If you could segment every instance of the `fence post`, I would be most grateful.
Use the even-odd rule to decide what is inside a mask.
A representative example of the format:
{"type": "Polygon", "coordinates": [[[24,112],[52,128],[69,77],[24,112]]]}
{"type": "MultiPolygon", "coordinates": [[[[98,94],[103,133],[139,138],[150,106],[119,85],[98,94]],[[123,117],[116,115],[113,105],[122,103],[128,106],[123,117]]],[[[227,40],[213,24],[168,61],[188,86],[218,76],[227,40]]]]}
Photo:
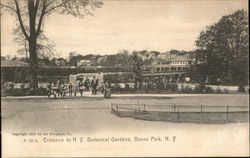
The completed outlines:
{"type": "Polygon", "coordinates": [[[136,118],[136,110],[135,108],[134,114],[134,118],[136,118]]]}
{"type": "Polygon", "coordinates": [[[178,109],[177,115],[178,113],[177,117],[178,115],[178,121],[179,119],[179,106],[178,109]]]}
{"type": "Polygon", "coordinates": [[[202,105],[201,106],[201,112],[203,112],[202,105]]]}
{"type": "Polygon", "coordinates": [[[144,112],[145,110],[145,103],[144,105],[144,112]]]}
{"type": "Polygon", "coordinates": [[[227,118],[228,120],[228,116],[229,106],[227,106],[227,118]]]}
{"type": "Polygon", "coordinates": [[[119,115],[118,112],[118,104],[116,107],[116,114],[119,115]]]}

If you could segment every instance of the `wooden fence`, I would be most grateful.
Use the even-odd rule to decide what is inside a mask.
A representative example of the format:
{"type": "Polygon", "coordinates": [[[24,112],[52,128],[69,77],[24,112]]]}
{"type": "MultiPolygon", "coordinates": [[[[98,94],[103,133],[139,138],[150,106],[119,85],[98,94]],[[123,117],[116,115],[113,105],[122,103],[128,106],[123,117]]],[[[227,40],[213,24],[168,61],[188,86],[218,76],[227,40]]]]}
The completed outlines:
{"type": "Polygon", "coordinates": [[[179,105],[171,103],[167,104],[160,104],[162,105],[156,104],[125,104],[111,103],[111,111],[115,114],[119,116],[121,115],[123,111],[128,111],[133,112],[135,119],[138,116],[151,112],[155,111],[158,112],[163,112],[176,113],[177,115],[178,120],[179,118],[181,113],[226,113],[226,116],[228,120],[229,118],[229,113],[242,112],[249,112],[249,106],[219,106],[199,105],[179,105]]]}

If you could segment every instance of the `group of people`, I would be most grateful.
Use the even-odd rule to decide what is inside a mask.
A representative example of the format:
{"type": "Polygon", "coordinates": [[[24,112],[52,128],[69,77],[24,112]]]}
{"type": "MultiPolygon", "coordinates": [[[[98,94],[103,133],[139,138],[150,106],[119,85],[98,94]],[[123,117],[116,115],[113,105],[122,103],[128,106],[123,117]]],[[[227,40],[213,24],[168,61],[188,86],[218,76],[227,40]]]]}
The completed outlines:
{"type": "MultiPolygon", "coordinates": [[[[77,86],[82,97],[83,93],[84,89],[85,90],[89,91],[90,89],[92,93],[92,95],[96,95],[97,93],[97,88],[99,83],[98,79],[94,78],[96,77],[94,75],[93,78],[90,82],[90,80],[87,76],[85,79],[82,75],[79,79],[78,83],[77,81],[77,86]]],[[[72,89],[68,89],[71,91],[73,91],[73,86],[72,89]]]]}
{"type": "Polygon", "coordinates": [[[47,86],[47,94],[49,98],[51,95],[54,95],[55,99],[57,96],[61,96],[62,99],[66,94],[67,85],[59,79],[54,83],[50,82],[47,86]]]}
{"type": "Polygon", "coordinates": [[[59,79],[54,83],[49,83],[47,87],[48,98],[50,95],[54,95],[55,99],[57,95],[62,97],[60,98],[64,98],[64,95],[65,97],[68,92],[71,97],[72,95],[76,96],[79,91],[80,93],[80,95],[83,96],[83,92],[86,91],[91,91],[92,93],[92,95],[97,95],[97,91],[99,90],[103,93],[105,98],[111,97],[110,96],[110,84],[107,82],[103,83],[99,83],[99,81],[94,75],[91,81],[88,77],[79,76],[77,83],[73,85],[72,83],[67,84],[62,81],[59,79]]]}

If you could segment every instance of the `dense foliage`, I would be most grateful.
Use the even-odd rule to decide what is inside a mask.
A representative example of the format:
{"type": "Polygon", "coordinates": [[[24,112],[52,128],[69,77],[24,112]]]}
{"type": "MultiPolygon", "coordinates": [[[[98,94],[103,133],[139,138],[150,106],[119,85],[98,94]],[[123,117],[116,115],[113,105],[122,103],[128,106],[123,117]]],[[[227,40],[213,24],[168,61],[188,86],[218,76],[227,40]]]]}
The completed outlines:
{"type": "Polygon", "coordinates": [[[203,82],[208,81],[206,82],[228,85],[244,85],[248,84],[249,73],[248,66],[249,59],[248,22],[248,13],[243,10],[239,10],[230,15],[224,16],[215,24],[210,26],[205,30],[201,32],[196,42],[198,49],[196,52],[196,66],[192,68],[194,70],[193,74],[203,82]]]}

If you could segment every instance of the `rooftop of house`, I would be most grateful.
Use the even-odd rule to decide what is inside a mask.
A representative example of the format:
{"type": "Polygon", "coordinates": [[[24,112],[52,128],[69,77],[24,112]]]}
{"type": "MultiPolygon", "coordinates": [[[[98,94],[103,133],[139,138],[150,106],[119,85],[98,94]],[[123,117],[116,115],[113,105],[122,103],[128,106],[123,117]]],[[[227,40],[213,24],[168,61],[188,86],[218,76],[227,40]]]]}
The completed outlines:
{"type": "Polygon", "coordinates": [[[186,56],[180,55],[175,55],[177,56],[173,56],[169,59],[167,60],[171,62],[178,61],[191,61],[194,59],[189,55],[184,55],[186,56]]]}
{"type": "Polygon", "coordinates": [[[91,60],[88,60],[82,59],[77,62],[91,62],[91,60]]]}
{"type": "Polygon", "coordinates": [[[155,64],[161,64],[159,63],[164,64],[169,64],[171,62],[178,62],[176,61],[180,62],[178,61],[182,62],[186,62],[193,61],[193,58],[189,55],[173,55],[169,58],[164,59],[160,58],[159,58],[154,61],[155,64]]]}

